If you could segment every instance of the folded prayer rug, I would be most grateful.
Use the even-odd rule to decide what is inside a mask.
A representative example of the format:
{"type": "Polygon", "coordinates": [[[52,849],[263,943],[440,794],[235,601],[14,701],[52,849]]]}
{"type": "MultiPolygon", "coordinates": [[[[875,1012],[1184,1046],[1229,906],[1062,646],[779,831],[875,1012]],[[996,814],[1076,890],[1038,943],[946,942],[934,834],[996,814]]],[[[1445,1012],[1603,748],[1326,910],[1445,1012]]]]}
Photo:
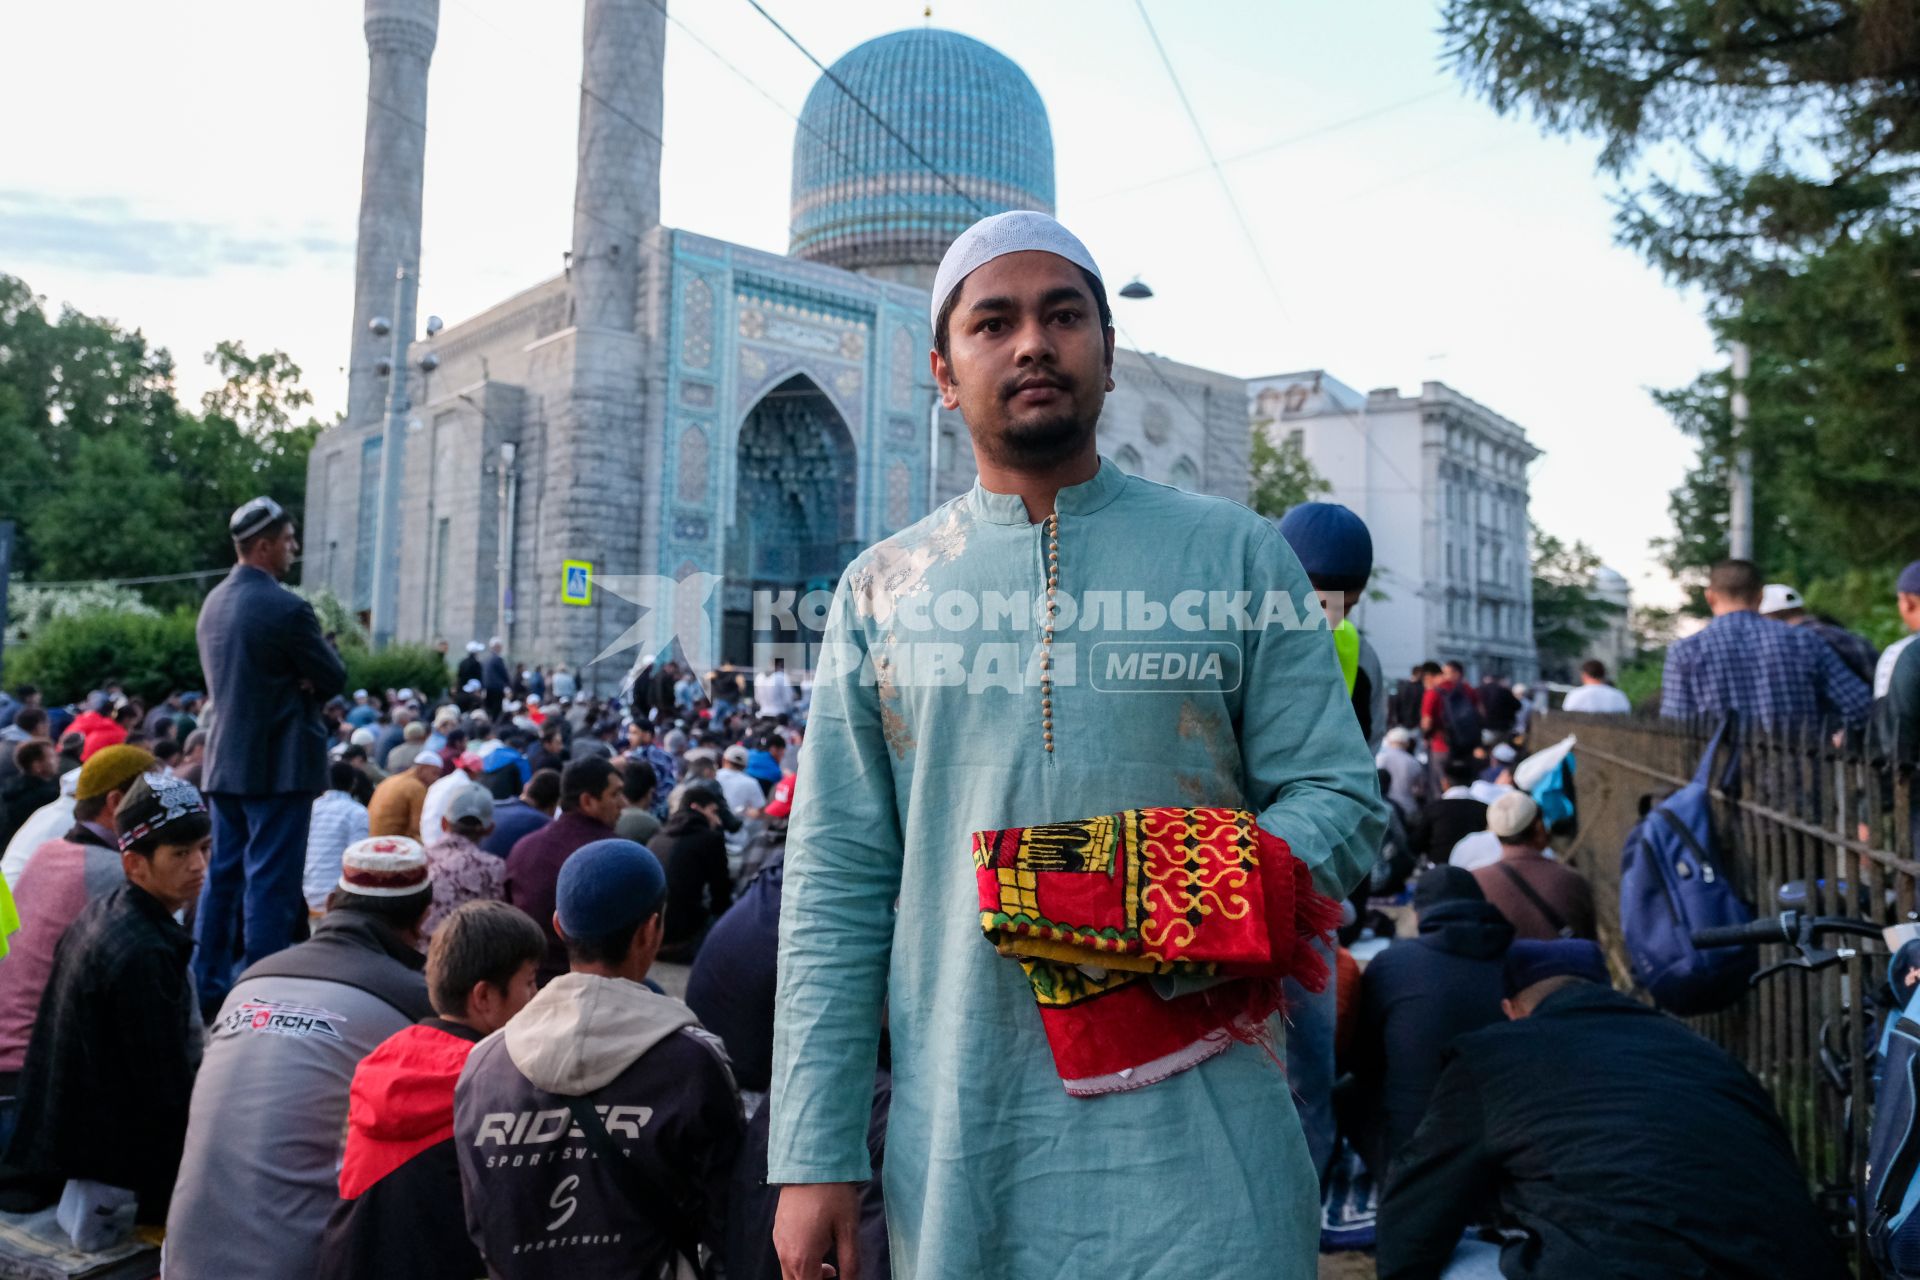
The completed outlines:
{"type": "Polygon", "coordinates": [[[1076,821],[973,833],[973,849],[983,932],[1002,954],[1018,960],[1030,981],[1058,1071],[1070,1095],[1089,1096],[1145,1087],[1223,1052],[1233,1041],[1258,1042],[1281,1001],[1281,982],[1291,977],[1311,992],[1324,989],[1327,964],[1311,944],[1338,924],[1339,905],[1313,890],[1310,873],[1281,839],[1258,827],[1251,812],[1226,808],[1159,808],[1122,811],[1076,821]]]}

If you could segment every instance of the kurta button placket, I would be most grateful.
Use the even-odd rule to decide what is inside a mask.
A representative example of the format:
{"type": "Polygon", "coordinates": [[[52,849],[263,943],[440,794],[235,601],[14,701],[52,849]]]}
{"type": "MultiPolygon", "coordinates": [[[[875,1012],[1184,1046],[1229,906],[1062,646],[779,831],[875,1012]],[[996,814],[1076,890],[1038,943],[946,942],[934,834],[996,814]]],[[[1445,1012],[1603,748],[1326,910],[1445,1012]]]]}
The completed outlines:
{"type": "Polygon", "coordinates": [[[1040,663],[1041,676],[1043,745],[1045,751],[1052,754],[1054,747],[1051,714],[1051,650],[1053,639],[1058,577],[1058,512],[1049,515],[1046,522],[1048,552],[1047,559],[1047,584],[1045,596],[1045,619],[1043,627],[1040,663]]]}

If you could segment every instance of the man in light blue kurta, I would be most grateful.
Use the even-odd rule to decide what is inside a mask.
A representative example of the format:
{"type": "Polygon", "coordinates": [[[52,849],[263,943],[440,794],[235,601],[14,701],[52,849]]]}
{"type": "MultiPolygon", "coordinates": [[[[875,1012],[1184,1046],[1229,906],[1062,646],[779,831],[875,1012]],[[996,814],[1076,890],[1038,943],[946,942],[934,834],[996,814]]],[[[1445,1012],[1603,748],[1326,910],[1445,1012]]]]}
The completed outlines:
{"type": "Polygon", "coordinates": [[[1297,558],[1268,522],[1240,505],[1130,477],[1092,451],[1100,393],[1085,386],[1086,328],[1112,353],[1103,292],[1079,242],[1056,256],[1052,220],[968,270],[993,292],[977,325],[974,283],[935,288],[953,322],[953,352],[934,363],[950,405],[967,410],[983,482],[855,560],[840,585],[827,628],[787,847],[768,1180],[788,1185],[775,1235],[788,1273],[814,1279],[827,1241],[844,1240],[852,1198],[819,1193],[870,1177],[867,1125],[882,1016],[891,1030],[893,1097],[883,1178],[895,1275],[906,1277],[1312,1277],[1319,1232],[1316,1181],[1274,1046],[1240,1044],[1149,1087],[1092,1098],[1069,1097],[1055,1068],[1028,978],[982,936],[969,833],[1083,818],[1147,805],[1247,808],[1313,870],[1320,891],[1341,898],[1371,864],[1383,820],[1372,761],[1349,705],[1330,636],[1297,558]],[[1085,316],[1055,307],[1083,277],[1085,316]],[[1077,482],[1035,487],[1033,475],[1077,473],[1077,482]]]}

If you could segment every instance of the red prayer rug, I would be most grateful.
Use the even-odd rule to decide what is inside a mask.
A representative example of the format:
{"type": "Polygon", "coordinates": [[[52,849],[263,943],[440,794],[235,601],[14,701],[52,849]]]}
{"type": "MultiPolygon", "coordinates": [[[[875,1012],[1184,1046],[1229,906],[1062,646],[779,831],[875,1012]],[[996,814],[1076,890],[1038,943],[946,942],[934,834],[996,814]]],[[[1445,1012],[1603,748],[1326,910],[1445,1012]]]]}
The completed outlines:
{"type": "Polygon", "coordinates": [[[1092,1096],[1144,1087],[1196,1065],[1238,1041],[1260,1042],[1268,1019],[1281,1005],[1281,981],[1291,977],[1311,992],[1322,990],[1329,974],[1312,944],[1339,923],[1339,905],[1313,889],[1310,872],[1279,838],[1258,827],[1251,812],[1220,808],[1148,808],[1041,826],[974,833],[973,848],[983,932],[1002,954],[1017,959],[1029,978],[1059,1074],[1070,1095],[1092,1096]],[[1155,975],[1218,979],[1203,989],[1164,997],[1151,980],[1155,975]]]}

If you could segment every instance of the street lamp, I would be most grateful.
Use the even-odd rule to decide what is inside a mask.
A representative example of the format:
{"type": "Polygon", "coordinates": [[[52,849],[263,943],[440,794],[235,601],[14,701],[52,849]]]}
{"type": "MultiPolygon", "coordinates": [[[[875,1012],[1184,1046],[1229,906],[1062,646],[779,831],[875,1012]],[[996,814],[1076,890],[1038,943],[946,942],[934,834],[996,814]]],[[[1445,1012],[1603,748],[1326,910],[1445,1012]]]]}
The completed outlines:
{"type": "MultiPolygon", "coordinates": [[[[379,374],[389,378],[386,420],[382,438],[381,474],[376,517],[370,635],[376,651],[385,649],[392,641],[397,619],[399,504],[404,472],[404,454],[410,405],[406,359],[407,347],[412,340],[418,281],[403,265],[396,270],[393,318],[377,315],[368,324],[374,336],[392,338],[391,355],[375,365],[379,374]]],[[[439,364],[437,353],[425,352],[417,366],[423,374],[430,374],[439,364]]],[[[442,326],[438,316],[428,319],[428,337],[436,335],[442,326]]]]}
{"type": "Polygon", "coordinates": [[[1144,300],[1154,297],[1154,291],[1137,276],[1117,291],[1120,297],[1133,300],[1144,300]]]}

